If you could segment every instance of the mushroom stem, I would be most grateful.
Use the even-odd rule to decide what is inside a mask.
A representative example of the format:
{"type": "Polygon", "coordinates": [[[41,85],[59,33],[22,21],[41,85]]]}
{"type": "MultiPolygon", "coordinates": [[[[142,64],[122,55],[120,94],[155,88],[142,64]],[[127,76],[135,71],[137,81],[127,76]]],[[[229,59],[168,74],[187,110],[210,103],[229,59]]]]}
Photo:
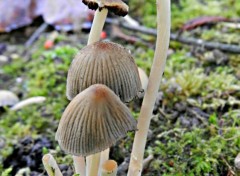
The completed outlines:
{"type": "Polygon", "coordinates": [[[140,113],[138,120],[138,130],[135,135],[132,152],[129,167],[128,176],[140,176],[142,171],[142,166],[145,146],[146,144],[147,135],[149,127],[153,109],[162,76],[166,62],[167,52],[169,44],[170,32],[170,0],[157,0],[157,39],[155,52],[154,56],[154,60],[152,66],[150,74],[148,86],[145,94],[140,113]]]}
{"type": "Polygon", "coordinates": [[[87,157],[87,175],[90,176],[98,176],[98,173],[100,162],[101,153],[97,153],[92,155],[91,155],[87,157]]]}
{"type": "Polygon", "coordinates": [[[109,160],[105,161],[102,165],[102,167],[101,170],[102,168],[101,175],[102,176],[115,176],[117,175],[117,171],[118,167],[117,162],[113,160],[109,160]]]}
{"type": "MultiPolygon", "coordinates": [[[[100,165],[101,167],[103,164],[104,163],[108,160],[109,160],[109,155],[110,149],[109,148],[101,152],[100,163],[100,165]]],[[[101,173],[101,169],[102,169],[100,166],[99,170],[99,173],[101,173]]]]}
{"type": "Polygon", "coordinates": [[[73,161],[76,175],[77,174],[81,174],[79,175],[84,176],[86,175],[86,171],[85,158],[80,156],[74,156],[73,154],[73,161]]]}
{"type": "Polygon", "coordinates": [[[45,154],[42,159],[42,160],[44,167],[47,172],[48,176],[63,176],[57,164],[55,159],[54,158],[51,154],[45,154]]]}
{"type": "Polygon", "coordinates": [[[94,18],[93,23],[89,36],[88,41],[88,45],[98,41],[100,40],[101,33],[106,19],[108,13],[108,9],[107,8],[103,8],[102,10],[101,8],[101,12],[99,9],[96,10],[94,18]]]}

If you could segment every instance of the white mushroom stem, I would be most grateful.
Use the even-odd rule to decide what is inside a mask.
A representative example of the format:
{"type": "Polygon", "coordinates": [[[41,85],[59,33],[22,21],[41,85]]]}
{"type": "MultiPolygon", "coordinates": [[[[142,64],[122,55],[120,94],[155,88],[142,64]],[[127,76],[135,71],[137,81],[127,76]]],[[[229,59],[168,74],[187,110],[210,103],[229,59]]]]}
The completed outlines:
{"type": "Polygon", "coordinates": [[[101,153],[98,153],[91,155],[87,157],[87,176],[98,176],[98,174],[100,162],[101,153]]]}
{"type": "MultiPolygon", "coordinates": [[[[105,163],[108,159],[109,161],[109,155],[110,149],[109,148],[101,152],[100,165],[100,166],[104,165],[102,164],[105,163]]],[[[101,173],[101,167],[99,169],[99,173],[101,173]]]]}
{"type": "Polygon", "coordinates": [[[117,175],[117,171],[118,167],[117,162],[113,160],[109,160],[105,161],[102,165],[102,167],[101,170],[102,168],[101,175],[102,176],[115,176],[117,175]]]}
{"type": "Polygon", "coordinates": [[[138,130],[135,135],[133,146],[128,174],[128,176],[140,176],[142,171],[142,166],[145,147],[146,143],[147,135],[154,105],[157,95],[165,65],[169,43],[170,33],[170,0],[157,0],[157,39],[155,52],[154,59],[151,70],[149,80],[148,86],[145,94],[140,113],[138,120],[138,130]]]}
{"type": "Polygon", "coordinates": [[[73,154],[73,162],[75,170],[76,175],[77,174],[80,174],[82,176],[86,176],[86,169],[85,158],[80,156],[74,156],[73,154]]]}
{"type": "Polygon", "coordinates": [[[63,176],[57,164],[55,159],[54,158],[51,154],[45,154],[42,159],[42,160],[44,167],[47,172],[48,176],[63,176]]]}
{"type": "Polygon", "coordinates": [[[92,26],[89,36],[88,41],[88,45],[98,41],[100,40],[101,33],[106,19],[108,13],[108,9],[107,8],[103,8],[100,12],[99,9],[96,10],[92,26]]]}
{"type": "MultiPolygon", "coordinates": [[[[90,32],[88,40],[88,42],[87,44],[89,45],[96,42],[100,40],[102,30],[105,23],[106,18],[108,13],[108,9],[107,8],[103,8],[100,12],[98,8],[95,13],[93,22],[90,32]]],[[[87,162],[87,170],[89,174],[90,169],[88,164],[90,163],[94,163],[93,158],[96,158],[94,157],[90,156],[86,158],[87,162]]]]}
{"type": "Polygon", "coordinates": [[[36,104],[43,103],[45,100],[46,102],[46,97],[38,96],[36,97],[32,97],[25,100],[21,101],[13,106],[11,109],[12,111],[16,111],[23,108],[24,107],[32,104],[36,104]]]}

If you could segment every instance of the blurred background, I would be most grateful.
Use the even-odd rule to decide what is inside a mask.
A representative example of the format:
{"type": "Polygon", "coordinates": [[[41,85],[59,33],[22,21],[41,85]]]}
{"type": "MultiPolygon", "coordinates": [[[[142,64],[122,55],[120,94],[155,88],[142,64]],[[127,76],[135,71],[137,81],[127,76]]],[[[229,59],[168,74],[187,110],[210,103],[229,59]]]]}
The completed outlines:
{"type": "MultiPolygon", "coordinates": [[[[171,0],[172,21],[171,28],[171,39],[165,71],[154,109],[154,114],[149,132],[146,149],[143,175],[149,176],[162,175],[212,175],[233,176],[239,174],[240,168],[240,106],[240,0],[171,0]]],[[[3,176],[14,175],[46,175],[41,160],[44,153],[52,153],[56,159],[64,175],[73,175],[73,165],[71,156],[63,153],[54,138],[58,123],[65,108],[69,102],[65,96],[67,72],[72,60],[77,52],[86,45],[95,11],[90,10],[79,0],[14,0],[0,0],[0,172],[3,176]]],[[[138,66],[148,75],[152,64],[156,37],[156,15],[155,0],[128,0],[129,14],[125,17],[118,17],[110,12],[100,39],[119,43],[131,51],[138,66]]],[[[126,175],[134,134],[132,133],[111,148],[110,157],[118,162],[119,166],[118,175],[126,175]]],[[[138,117],[143,98],[139,98],[128,104],[134,117],[138,117]]],[[[147,84],[147,80],[143,84],[147,84]]]]}

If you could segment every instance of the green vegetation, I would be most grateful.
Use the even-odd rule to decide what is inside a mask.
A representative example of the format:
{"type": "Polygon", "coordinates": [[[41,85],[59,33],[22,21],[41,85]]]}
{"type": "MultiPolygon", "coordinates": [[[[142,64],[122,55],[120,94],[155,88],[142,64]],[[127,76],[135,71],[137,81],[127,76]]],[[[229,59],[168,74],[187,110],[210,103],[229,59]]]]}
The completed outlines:
{"type": "MultiPolygon", "coordinates": [[[[164,74],[164,78],[161,88],[163,92],[163,99],[157,109],[151,125],[151,134],[147,146],[146,155],[153,154],[155,158],[143,175],[163,175],[167,176],[176,175],[225,175],[229,172],[234,171],[234,159],[240,151],[240,100],[240,77],[240,56],[228,53],[221,53],[217,58],[213,51],[201,50],[195,52],[194,47],[171,41],[171,53],[168,58],[164,74]],[[221,58],[227,58],[224,62],[221,58]],[[184,107],[179,108],[179,104],[184,107]]],[[[54,139],[55,131],[62,113],[68,102],[65,93],[67,71],[74,56],[82,46],[74,43],[66,45],[67,36],[62,35],[55,47],[47,51],[42,48],[44,39],[37,40],[31,55],[23,58],[16,59],[0,68],[1,73],[9,76],[9,81],[15,92],[22,96],[21,99],[34,96],[44,96],[48,99],[42,104],[29,106],[15,112],[6,109],[0,116],[0,144],[2,138],[5,144],[0,150],[0,173],[4,176],[11,175],[12,168],[3,168],[2,161],[12,153],[15,145],[26,136],[30,136],[35,139],[42,136],[47,136],[53,143],[53,149],[43,148],[43,153],[53,150],[58,163],[72,164],[71,157],[62,153],[54,139]],[[20,76],[22,80],[19,84],[15,80],[20,76]]],[[[211,15],[235,18],[240,15],[240,0],[202,1],[182,0],[172,2],[172,27],[174,31],[180,28],[182,24],[195,17],[211,15]]],[[[215,25],[209,30],[199,28],[194,31],[195,37],[228,43],[236,43],[239,39],[239,31],[232,29],[223,35],[219,25],[215,25]]],[[[126,47],[131,49],[137,64],[149,74],[154,52],[149,47],[128,45],[126,47]]],[[[148,0],[145,4],[143,9],[139,9],[134,13],[141,18],[144,25],[155,28],[155,16],[156,10],[152,7],[156,0],[148,0]]],[[[116,154],[113,159],[120,160],[123,155],[129,156],[133,135],[131,133],[125,140],[121,141],[119,146],[114,149],[116,154]],[[119,147],[126,147],[122,153],[119,147]]],[[[133,107],[140,105],[134,102],[131,106],[135,118],[140,114],[133,107]]],[[[129,1],[134,9],[138,1],[129,1]]],[[[5,89],[9,89],[7,83],[5,89]]]]}

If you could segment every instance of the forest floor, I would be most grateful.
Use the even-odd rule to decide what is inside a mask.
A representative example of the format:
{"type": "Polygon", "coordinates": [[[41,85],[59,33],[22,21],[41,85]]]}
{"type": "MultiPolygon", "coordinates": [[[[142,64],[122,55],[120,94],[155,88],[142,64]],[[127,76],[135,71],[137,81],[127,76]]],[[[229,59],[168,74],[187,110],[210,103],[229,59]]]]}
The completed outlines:
{"type": "MultiPolygon", "coordinates": [[[[145,166],[142,174],[147,176],[164,175],[227,175],[231,176],[236,175],[237,171],[234,165],[234,160],[240,151],[240,54],[216,49],[208,49],[203,46],[190,45],[175,41],[171,41],[165,71],[154,109],[154,113],[149,131],[148,139],[146,147],[145,157],[154,156],[145,166]]],[[[86,45],[87,33],[69,33],[59,32],[54,45],[51,49],[44,48],[44,43],[52,33],[53,28],[49,27],[29,48],[23,45],[40,24],[33,25],[0,35],[0,89],[10,90],[16,94],[20,100],[36,96],[46,96],[46,102],[28,106],[16,111],[12,111],[6,107],[0,110],[0,172],[3,176],[14,175],[18,172],[23,172],[29,175],[46,175],[41,160],[44,153],[52,153],[56,159],[65,175],[73,175],[73,165],[71,156],[63,153],[54,138],[58,123],[65,108],[69,102],[65,96],[67,71],[75,54],[86,45]]],[[[189,28],[182,30],[191,19],[205,16],[223,17],[229,19],[239,19],[240,13],[240,2],[223,0],[203,4],[197,1],[185,0],[172,5],[172,32],[186,38],[190,37],[208,42],[213,42],[231,45],[240,45],[240,26],[228,24],[240,24],[240,22],[228,22],[219,20],[207,21],[195,20],[189,28]]],[[[131,51],[138,66],[142,68],[149,75],[154,53],[155,37],[137,32],[121,29],[126,34],[140,40],[130,42],[118,37],[110,35],[112,25],[108,24],[106,39],[123,45],[131,51]]],[[[119,175],[125,176],[131,151],[134,133],[130,134],[111,148],[110,157],[119,163],[119,175]]],[[[149,10],[138,9],[135,1],[130,1],[130,15],[139,21],[145,26],[155,28],[155,17],[156,11],[152,6],[155,0],[147,1],[144,7],[149,10]]],[[[134,117],[138,117],[142,100],[141,97],[128,104],[134,117]]]]}

